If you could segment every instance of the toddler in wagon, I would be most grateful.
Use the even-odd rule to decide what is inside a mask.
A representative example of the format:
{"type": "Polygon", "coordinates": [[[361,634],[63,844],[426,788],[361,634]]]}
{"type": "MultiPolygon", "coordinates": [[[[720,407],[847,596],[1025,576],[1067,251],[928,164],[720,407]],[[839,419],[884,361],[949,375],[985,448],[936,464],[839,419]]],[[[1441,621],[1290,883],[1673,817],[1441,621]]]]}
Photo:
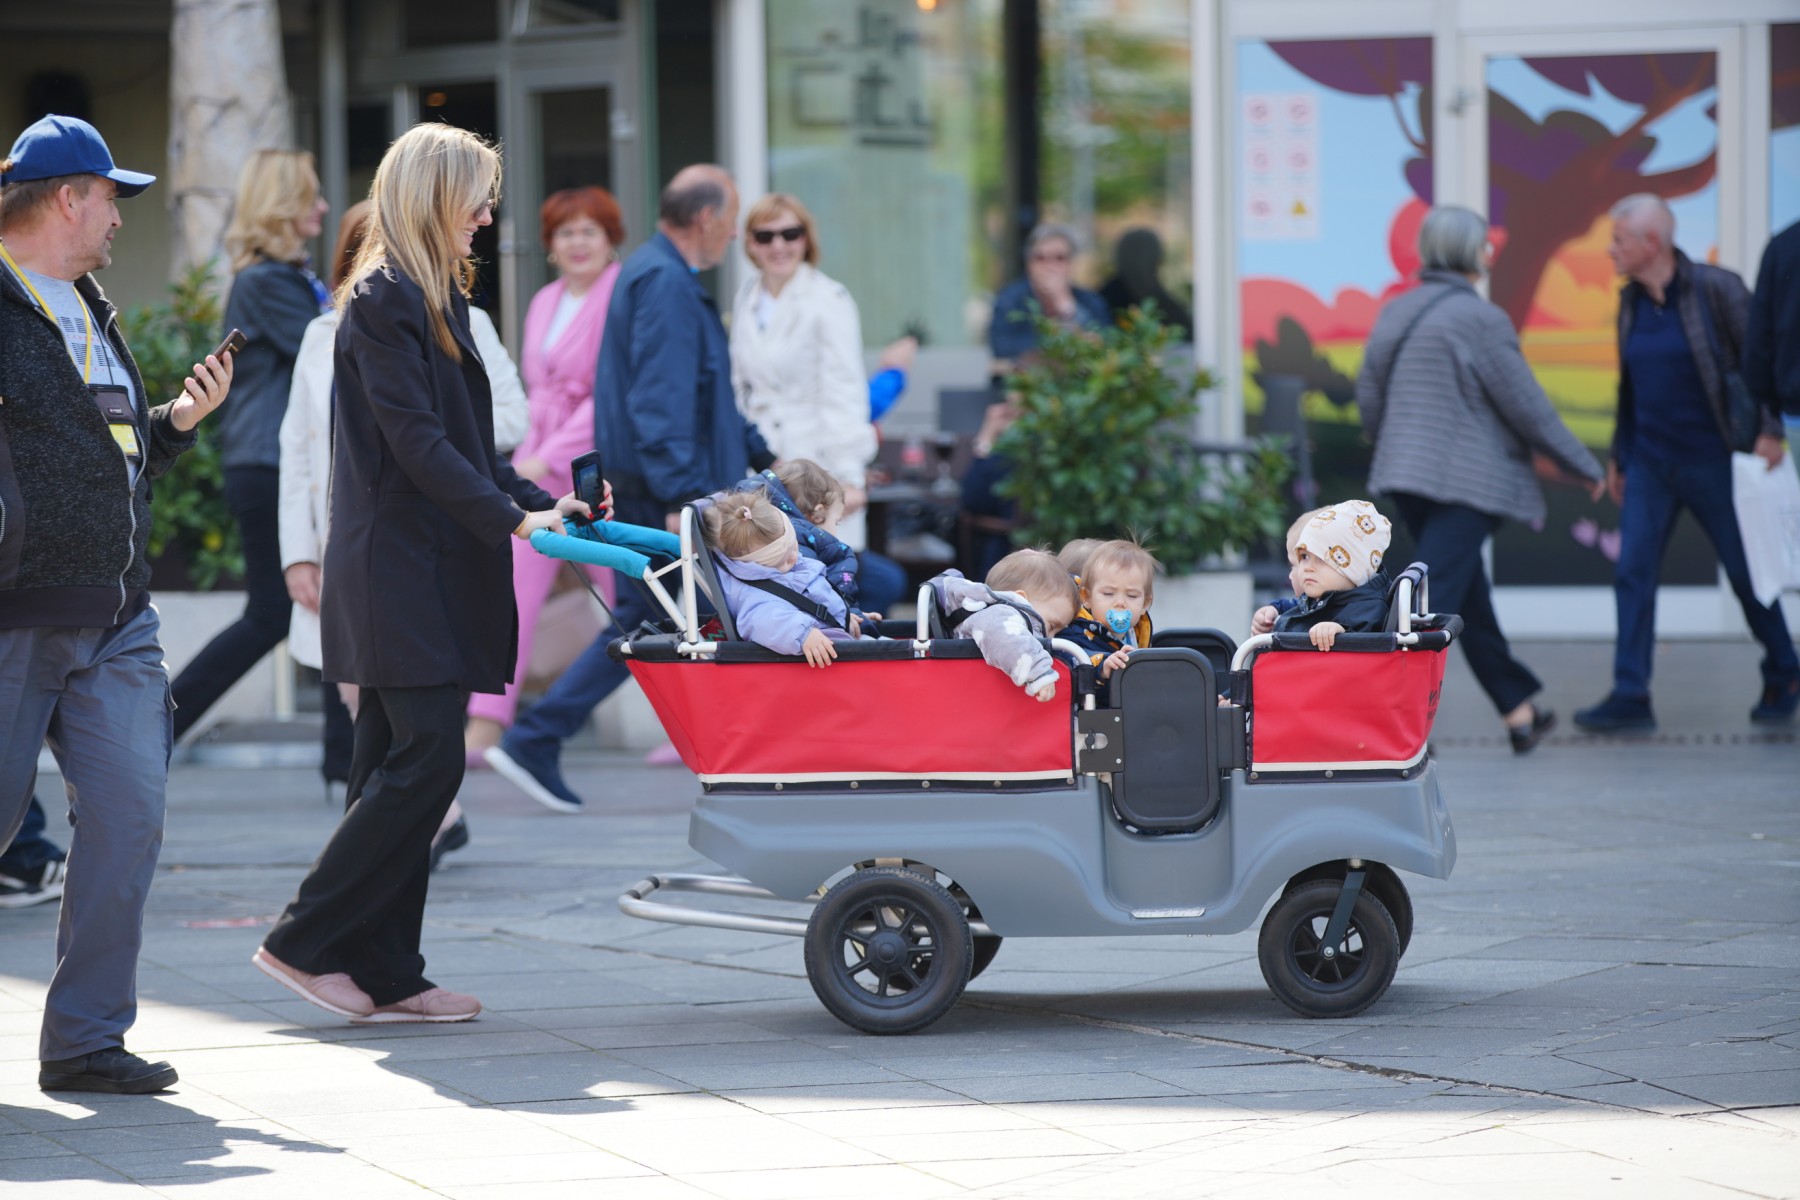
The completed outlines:
{"type": "Polygon", "coordinates": [[[794,527],[802,556],[819,560],[825,567],[825,579],[853,610],[865,620],[878,618],[878,614],[863,614],[859,607],[859,564],[855,551],[836,536],[837,525],[844,515],[846,495],[842,484],[822,466],[809,459],[792,459],[742,482],[737,490],[766,489],[773,504],[789,518],[794,527]]]}
{"type": "Polygon", "coordinates": [[[1388,616],[1387,577],[1379,570],[1391,537],[1391,522],[1366,500],[1356,499],[1318,509],[1301,528],[1295,543],[1302,601],[1297,606],[1280,616],[1273,625],[1276,632],[1306,631],[1315,647],[1329,652],[1339,632],[1381,632],[1388,616]]]}
{"type": "Polygon", "coordinates": [[[1149,646],[1152,630],[1149,614],[1158,562],[1137,542],[1123,539],[1097,543],[1087,554],[1079,575],[1081,606],[1064,636],[1085,650],[1105,681],[1123,664],[1131,650],[1149,646]]]}
{"type": "Polygon", "coordinates": [[[1319,510],[1315,509],[1302,513],[1291,525],[1286,536],[1286,554],[1290,567],[1289,579],[1293,596],[1280,599],[1260,607],[1253,613],[1251,630],[1253,636],[1272,632],[1279,617],[1299,605],[1303,597],[1298,559],[1297,539],[1303,527],[1319,510]]]}
{"type": "Polygon", "coordinates": [[[774,505],[767,488],[757,487],[718,494],[703,514],[704,539],[717,556],[723,597],[741,637],[782,654],[802,654],[813,667],[828,667],[837,657],[834,641],[855,639],[859,632],[857,617],[825,578],[825,565],[817,559],[801,556],[794,524],[774,505]]]}
{"type": "Polygon", "coordinates": [[[1008,554],[992,567],[983,585],[967,580],[957,571],[948,571],[929,581],[955,637],[974,640],[986,662],[1002,672],[1036,700],[1047,702],[1054,698],[1057,679],[1052,658],[1040,639],[1057,636],[1073,619],[1080,600],[1076,583],[1054,556],[1041,550],[1025,549],[1008,554]]]}

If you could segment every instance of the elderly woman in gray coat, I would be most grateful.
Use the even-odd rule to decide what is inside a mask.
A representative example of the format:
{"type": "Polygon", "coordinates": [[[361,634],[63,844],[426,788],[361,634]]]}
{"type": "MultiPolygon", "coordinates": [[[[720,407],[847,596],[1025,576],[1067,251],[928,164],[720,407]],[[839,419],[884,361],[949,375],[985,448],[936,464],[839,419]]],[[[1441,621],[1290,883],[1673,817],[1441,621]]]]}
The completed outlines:
{"type": "Polygon", "coordinates": [[[1355,392],[1365,431],[1374,448],[1369,488],[1386,494],[1418,545],[1418,557],[1429,565],[1432,608],[1461,615],[1465,625],[1461,641],[1477,680],[1502,716],[1515,752],[1529,752],[1554,724],[1554,714],[1531,701],[1543,686],[1533,672],[1513,657],[1496,617],[1481,557],[1481,546],[1506,518],[1539,525],[1547,512],[1531,458],[1540,452],[1570,474],[1588,480],[1596,499],[1604,487],[1602,467],[1562,421],[1525,362],[1515,332],[1503,312],[1474,290],[1490,258],[1486,221],[1469,210],[1441,205],[1428,213],[1420,232],[1421,286],[1393,299],[1380,314],[1367,344],[1355,392]]]}

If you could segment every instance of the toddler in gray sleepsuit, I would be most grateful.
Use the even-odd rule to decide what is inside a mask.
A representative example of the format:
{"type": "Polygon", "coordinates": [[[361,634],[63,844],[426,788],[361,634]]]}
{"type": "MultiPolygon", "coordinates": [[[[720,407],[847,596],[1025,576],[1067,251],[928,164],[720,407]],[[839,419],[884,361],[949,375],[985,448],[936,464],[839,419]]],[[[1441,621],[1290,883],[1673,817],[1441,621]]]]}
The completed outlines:
{"type": "Polygon", "coordinates": [[[1047,702],[1054,697],[1056,680],[1053,660],[1040,639],[1056,636],[1071,623],[1079,606],[1079,593],[1073,578],[1054,556],[1039,550],[1017,550],[998,561],[983,583],[976,583],[951,570],[930,580],[934,593],[955,637],[974,640],[984,659],[1036,699],[1047,702]]]}

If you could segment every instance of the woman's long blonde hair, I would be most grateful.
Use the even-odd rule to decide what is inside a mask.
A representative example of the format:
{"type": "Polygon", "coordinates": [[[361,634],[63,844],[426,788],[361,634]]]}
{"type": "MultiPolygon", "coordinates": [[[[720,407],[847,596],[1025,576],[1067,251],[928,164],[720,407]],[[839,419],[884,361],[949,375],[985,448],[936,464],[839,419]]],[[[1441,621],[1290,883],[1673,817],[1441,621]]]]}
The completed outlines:
{"type": "Polygon", "coordinates": [[[240,271],[262,258],[283,262],[299,262],[304,256],[304,240],[296,230],[296,221],[310,213],[317,202],[320,189],[313,156],[305,151],[263,150],[253,153],[240,172],[232,217],[224,239],[234,271],[240,271]]]}
{"type": "Polygon", "coordinates": [[[462,354],[448,323],[452,287],[467,297],[475,279],[474,259],[463,256],[456,246],[457,233],[474,212],[496,200],[502,175],[499,151],[476,134],[438,121],[415,125],[390,145],[377,170],[370,196],[372,205],[368,233],[350,269],[339,284],[336,302],[341,312],[351,300],[357,283],[383,264],[404,274],[422,289],[434,338],[446,355],[460,363],[462,354]]]}

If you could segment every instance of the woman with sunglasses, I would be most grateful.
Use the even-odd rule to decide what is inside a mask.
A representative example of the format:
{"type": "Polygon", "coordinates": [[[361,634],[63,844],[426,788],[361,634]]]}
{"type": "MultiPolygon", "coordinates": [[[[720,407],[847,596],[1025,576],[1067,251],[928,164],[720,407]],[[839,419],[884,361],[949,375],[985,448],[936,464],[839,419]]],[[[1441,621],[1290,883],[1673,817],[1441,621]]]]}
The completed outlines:
{"type": "Polygon", "coordinates": [[[733,306],[730,347],[734,389],[740,410],[761,429],[772,451],[784,459],[805,458],[818,462],[846,488],[847,510],[837,535],[857,550],[864,547],[865,470],[876,451],[858,309],[847,289],[818,270],[820,248],[812,215],[795,196],[776,192],[752,204],[745,218],[745,251],[757,269],[740,287],[733,306]]]}

